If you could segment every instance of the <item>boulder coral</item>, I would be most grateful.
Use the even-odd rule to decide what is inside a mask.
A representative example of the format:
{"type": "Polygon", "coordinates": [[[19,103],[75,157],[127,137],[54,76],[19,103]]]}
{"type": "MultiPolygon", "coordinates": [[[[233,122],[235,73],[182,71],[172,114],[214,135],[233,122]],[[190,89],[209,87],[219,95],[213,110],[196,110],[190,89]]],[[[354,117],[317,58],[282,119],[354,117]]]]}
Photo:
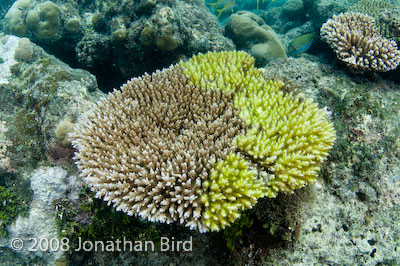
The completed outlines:
{"type": "Polygon", "coordinates": [[[33,49],[30,40],[27,38],[22,38],[18,41],[18,45],[14,53],[14,58],[18,60],[29,61],[31,58],[33,54],[33,49]]]}
{"type": "Polygon", "coordinates": [[[90,112],[83,115],[77,123],[71,137],[73,146],[77,149],[75,160],[83,178],[98,198],[102,198],[110,204],[130,215],[136,215],[151,221],[167,223],[177,222],[201,232],[221,230],[235,221],[242,211],[253,207],[261,197],[275,197],[278,192],[291,193],[295,190],[315,181],[318,174],[320,164],[326,157],[335,140],[333,125],[325,117],[325,112],[311,100],[299,94],[284,92],[283,82],[267,80],[260,69],[254,67],[254,58],[243,52],[211,52],[195,56],[191,59],[152,74],[132,79],[97,104],[90,112]]]}
{"type": "Polygon", "coordinates": [[[263,19],[250,12],[244,11],[239,11],[231,16],[227,24],[226,28],[228,35],[232,35],[232,38],[237,46],[249,51],[256,59],[256,65],[262,66],[271,60],[282,57],[286,57],[286,53],[280,41],[278,36],[273,29],[266,24],[263,19]]]}
{"type": "Polygon", "coordinates": [[[57,5],[50,1],[46,1],[35,6],[35,8],[27,13],[26,22],[28,30],[31,31],[38,40],[48,40],[53,38],[58,32],[60,28],[61,24],[60,13],[60,9],[57,5]]]}
{"type": "Polygon", "coordinates": [[[4,18],[4,31],[7,33],[19,36],[25,36],[27,29],[25,19],[28,11],[32,9],[34,5],[34,4],[33,0],[18,0],[14,2],[14,3],[11,7],[6,14],[4,18]]]}
{"type": "Polygon", "coordinates": [[[27,36],[33,40],[42,41],[46,41],[53,40],[62,30],[61,10],[59,6],[50,1],[39,3],[33,0],[17,0],[11,7],[5,16],[4,21],[4,31],[9,34],[20,36],[27,36]]]}

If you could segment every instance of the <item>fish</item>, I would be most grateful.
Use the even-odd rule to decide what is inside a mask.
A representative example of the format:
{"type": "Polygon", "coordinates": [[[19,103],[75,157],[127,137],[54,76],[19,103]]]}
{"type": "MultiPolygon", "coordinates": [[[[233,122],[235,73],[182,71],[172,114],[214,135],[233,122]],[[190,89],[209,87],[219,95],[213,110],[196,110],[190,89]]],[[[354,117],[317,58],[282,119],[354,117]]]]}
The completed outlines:
{"type": "Polygon", "coordinates": [[[288,46],[288,55],[291,56],[296,56],[302,53],[307,51],[312,45],[315,39],[316,39],[316,35],[314,32],[310,32],[297,37],[290,42],[288,46]]]}
{"type": "Polygon", "coordinates": [[[228,2],[230,2],[230,0],[218,0],[218,1],[214,3],[210,3],[207,5],[210,5],[212,9],[214,9],[218,6],[222,5],[228,2]]]}
{"type": "Polygon", "coordinates": [[[218,17],[220,17],[223,12],[229,10],[231,10],[233,13],[233,9],[238,5],[234,2],[236,1],[230,1],[226,3],[222,9],[218,9],[217,12],[218,10],[218,17]]]}
{"type": "MultiPolygon", "coordinates": [[[[259,0],[257,0],[257,11],[259,8],[259,0]]],[[[270,1],[272,2],[276,1],[274,0],[270,1]]],[[[263,4],[265,1],[266,0],[263,0],[263,4]]]]}

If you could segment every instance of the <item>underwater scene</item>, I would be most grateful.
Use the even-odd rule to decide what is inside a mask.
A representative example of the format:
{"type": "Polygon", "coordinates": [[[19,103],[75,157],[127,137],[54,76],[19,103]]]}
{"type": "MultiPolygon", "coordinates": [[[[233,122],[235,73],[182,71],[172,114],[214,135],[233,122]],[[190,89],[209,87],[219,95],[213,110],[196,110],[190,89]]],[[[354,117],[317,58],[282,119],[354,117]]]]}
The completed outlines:
{"type": "Polygon", "coordinates": [[[400,260],[400,0],[40,0],[0,0],[0,266],[26,265],[85,266],[131,265],[148,266],[227,266],[292,266],[398,266],[400,260]]]}

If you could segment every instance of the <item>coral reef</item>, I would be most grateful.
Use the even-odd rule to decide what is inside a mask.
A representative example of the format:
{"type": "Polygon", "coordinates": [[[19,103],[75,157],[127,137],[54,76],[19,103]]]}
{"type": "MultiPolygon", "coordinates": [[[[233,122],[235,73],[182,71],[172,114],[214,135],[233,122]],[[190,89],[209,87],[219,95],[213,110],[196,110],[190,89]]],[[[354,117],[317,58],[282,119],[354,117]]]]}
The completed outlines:
{"type": "Polygon", "coordinates": [[[256,78],[254,82],[262,83],[261,89],[256,86],[249,86],[240,93],[235,103],[241,110],[240,115],[251,127],[245,134],[236,138],[236,144],[240,151],[248,156],[261,167],[260,174],[267,176],[267,197],[275,197],[278,192],[294,193],[293,191],[315,181],[320,170],[319,165],[326,157],[335,140],[335,134],[332,125],[325,120],[326,113],[317,106],[311,99],[282,92],[283,83],[278,81],[272,82],[265,82],[261,79],[256,78]]]}
{"type": "Polygon", "coordinates": [[[288,17],[302,17],[304,14],[304,4],[302,0],[287,0],[282,7],[282,15],[288,17]]]}
{"type": "MultiPolygon", "coordinates": [[[[270,61],[265,69],[253,69],[254,59],[243,53],[217,57],[213,54],[200,55],[172,67],[180,72],[179,84],[184,83],[187,102],[180,104],[186,108],[197,107],[191,94],[209,107],[199,126],[201,145],[194,141],[193,146],[204,146],[205,157],[187,155],[205,165],[207,175],[200,186],[184,184],[186,189],[200,188],[196,191],[182,191],[181,195],[195,194],[201,207],[200,230],[220,232],[202,234],[184,227],[150,222],[140,217],[132,217],[110,206],[103,199],[95,199],[90,187],[80,183],[79,172],[71,157],[75,149],[70,146],[67,136],[71,125],[57,132],[57,124],[68,117],[73,124],[81,113],[92,109],[92,103],[105,95],[97,90],[96,79],[87,72],[71,68],[45,53],[37,44],[75,66],[87,67],[100,76],[103,88],[110,79],[116,85],[127,77],[166,66],[199,51],[233,49],[232,43],[220,35],[215,18],[204,13],[203,0],[99,0],[95,1],[51,0],[58,9],[58,29],[51,38],[38,39],[36,31],[28,29],[26,35],[30,40],[0,35],[0,162],[7,162],[0,173],[0,265],[282,265],[400,265],[399,247],[400,223],[400,140],[399,105],[400,101],[399,68],[388,73],[372,73],[345,69],[342,64],[327,64],[335,55],[317,42],[310,53],[323,52],[317,56],[305,54],[298,58],[279,58],[270,61]],[[291,134],[279,121],[285,121],[290,126],[319,116],[335,124],[336,142],[323,164],[315,155],[307,166],[307,158],[296,155],[298,144],[285,137],[291,134]],[[141,243],[152,241],[155,245],[155,251],[117,250],[111,253],[103,250],[73,251],[80,241],[116,241],[124,239],[141,243]],[[216,95],[224,99],[227,116],[238,121],[237,132],[226,138],[212,138],[230,125],[218,125],[210,134],[207,127],[215,120],[215,109],[223,100],[217,101],[211,97],[216,95]],[[70,252],[29,252],[28,238],[69,238],[70,252]],[[189,252],[160,250],[160,237],[182,241],[193,239],[193,249],[189,252]],[[19,237],[26,242],[22,251],[15,251],[10,247],[11,239],[19,237]],[[275,149],[280,140],[285,149],[295,149],[285,154],[260,152],[275,149]],[[209,143],[222,142],[220,159],[209,143]],[[309,173],[303,180],[297,175],[296,168],[309,173]],[[281,101],[272,101],[280,91],[283,96],[281,101]],[[326,107],[324,111],[316,110],[315,103],[326,107]],[[281,112],[289,112],[292,116],[274,116],[281,112]],[[305,161],[289,160],[290,154],[305,161]],[[309,182],[315,182],[313,186],[299,187],[309,182]],[[316,166],[321,168],[315,181],[316,166]],[[198,95],[212,95],[206,100],[198,95]],[[268,129],[259,126],[270,122],[268,129]]],[[[283,11],[283,5],[291,1],[259,1],[260,7],[255,13],[278,34],[284,47],[295,37],[320,28],[321,24],[333,16],[345,11],[358,0],[303,0],[303,9],[296,20],[283,11]]],[[[150,125],[157,129],[184,121],[164,135],[169,148],[147,140],[161,132],[156,130],[147,135],[140,132],[141,142],[150,143],[143,156],[154,160],[165,155],[154,152],[154,147],[168,151],[176,148],[172,132],[193,134],[187,129],[195,126],[187,112],[177,116],[172,103],[179,98],[169,90],[159,93],[158,87],[167,88],[172,74],[158,84],[153,78],[168,74],[163,70],[147,77],[146,86],[156,91],[145,100],[144,111],[161,95],[158,112],[144,121],[137,120],[145,130],[150,121],[163,121],[150,125]]],[[[385,8],[377,11],[374,28],[383,36],[398,43],[399,9],[385,8]]],[[[17,15],[15,21],[26,22],[26,13],[38,10],[46,0],[35,0],[29,9],[22,5],[12,11],[17,15]]],[[[166,171],[171,174],[164,183],[172,180],[179,184],[183,182],[181,171],[175,174],[176,167],[166,171]]],[[[256,8],[256,0],[237,1],[239,11],[245,5],[251,10],[256,8]]],[[[250,39],[246,49],[258,44],[252,52],[262,51],[263,44],[250,39]]],[[[309,146],[315,145],[309,135],[298,138],[309,146]]],[[[0,0],[0,8],[7,8],[17,1],[0,0]]],[[[139,136],[120,135],[111,133],[127,142],[139,136]]],[[[167,184],[165,191],[176,197],[180,194],[167,184]]],[[[310,124],[309,128],[323,130],[324,126],[310,124]]],[[[117,179],[118,165],[110,170],[117,179]]],[[[226,19],[232,14],[229,10],[220,17],[226,19]]],[[[114,149],[122,150],[123,144],[117,142],[114,149]]],[[[293,134],[301,133],[304,129],[298,126],[293,134]]],[[[181,202],[186,205],[191,200],[183,198],[181,202]]],[[[172,158],[168,162],[183,165],[172,158]]],[[[184,206],[183,220],[189,208],[184,206]]],[[[30,16],[34,23],[36,16],[33,12],[30,16]]]]}
{"type": "Polygon", "coordinates": [[[80,191],[81,183],[73,177],[77,172],[70,159],[63,169],[59,167],[48,171],[45,166],[50,165],[43,153],[51,143],[55,141],[55,129],[57,122],[66,117],[74,118],[78,114],[89,109],[89,103],[95,101],[102,95],[98,89],[94,76],[85,71],[71,68],[47,53],[35,44],[30,42],[29,62],[22,60],[16,60],[20,43],[27,43],[27,39],[7,35],[0,38],[0,57],[5,60],[0,66],[0,81],[1,85],[0,96],[0,163],[6,162],[6,169],[0,166],[0,232],[0,265],[31,264],[54,265],[55,252],[29,252],[27,246],[31,243],[28,238],[58,238],[60,232],[55,224],[53,199],[57,197],[70,200],[72,204],[76,204],[75,194],[80,191]],[[10,245],[11,239],[18,237],[23,238],[26,244],[20,252],[14,252],[10,245]],[[74,174],[66,173],[73,168],[74,174]],[[36,194],[32,200],[32,189],[36,194]]]}
{"type": "Polygon", "coordinates": [[[186,63],[181,63],[185,69],[185,73],[192,78],[193,84],[204,89],[210,89],[221,88],[235,91],[235,107],[240,109],[239,117],[245,121],[248,126],[244,135],[238,135],[235,139],[235,146],[248,158],[259,167],[259,176],[268,176],[266,196],[274,198],[279,190],[288,193],[307,184],[314,182],[319,170],[318,166],[326,156],[335,139],[335,135],[332,125],[325,120],[325,112],[319,108],[311,99],[290,93],[283,93],[284,84],[280,81],[266,80],[263,76],[262,71],[252,66],[253,59],[244,53],[239,52],[234,61],[227,54],[223,52],[215,59],[213,53],[199,55],[186,63]],[[223,73],[236,73],[231,75],[226,75],[223,73]]]}
{"type": "Polygon", "coordinates": [[[372,81],[367,77],[359,76],[350,76],[345,69],[324,63],[313,56],[306,55],[300,58],[278,59],[268,65],[265,71],[266,77],[292,81],[292,85],[331,110],[337,134],[337,139],[327,162],[321,170],[321,177],[316,184],[296,192],[292,197],[278,196],[275,203],[268,199],[258,203],[256,210],[262,222],[280,215],[293,215],[293,210],[286,209],[292,205],[298,205],[298,212],[303,218],[292,220],[285,217],[284,222],[292,221],[288,224],[279,224],[280,232],[284,226],[285,232],[291,232],[282,247],[275,248],[276,240],[270,239],[259,242],[256,236],[248,242],[247,234],[251,234],[254,229],[245,232],[240,240],[244,244],[237,244],[236,255],[241,264],[268,265],[288,265],[301,264],[308,265],[316,263],[344,265],[374,265],[381,264],[394,265],[399,264],[398,239],[400,229],[397,217],[400,215],[400,184],[399,179],[400,126],[398,115],[400,92],[398,83],[380,78],[372,81]],[[274,243],[269,251],[262,248],[266,243],[274,243]]]}
{"type": "Polygon", "coordinates": [[[295,29],[301,26],[305,23],[309,23],[310,15],[312,11],[312,3],[307,3],[307,1],[299,0],[292,0],[288,1],[265,1],[266,7],[258,9],[248,1],[236,1],[239,7],[236,9],[239,11],[249,10],[255,15],[261,18],[265,22],[259,26],[266,24],[274,30],[278,35],[285,34],[290,30],[295,29]]]}
{"type": "Polygon", "coordinates": [[[57,144],[64,147],[70,146],[70,141],[68,138],[68,134],[73,132],[73,130],[74,124],[68,119],[64,119],[59,122],[55,130],[55,135],[57,144]]]}
{"type": "Polygon", "coordinates": [[[4,18],[4,31],[7,33],[13,34],[19,36],[23,36],[27,33],[27,29],[25,19],[28,11],[32,8],[33,4],[33,0],[19,0],[14,2],[14,3],[8,11],[4,18]]]}
{"type": "Polygon", "coordinates": [[[384,72],[396,69],[400,62],[400,50],[398,50],[396,42],[388,40],[381,35],[376,28],[374,18],[364,14],[355,12],[346,12],[333,17],[326,22],[321,28],[321,37],[335,52],[338,58],[353,68],[372,71],[384,72]]]}
{"type": "Polygon", "coordinates": [[[60,19],[60,8],[51,1],[46,1],[35,6],[35,8],[31,10],[27,13],[26,18],[27,30],[32,32],[33,35],[39,40],[49,40],[53,39],[60,29],[61,22],[60,19]]]}
{"type": "Polygon", "coordinates": [[[75,157],[78,168],[82,171],[82,176],[99,198],[103,198],[119,210],[153,221],[168,223],[178,222],[198,231],[217,231],[224,228],[240,216],[240,211],[253,207],[259,198],[264,196],[275,197],[279,191],[289,193],[315,181],[321,163],[332,146],[335,138],[333,127],[325,118],[325,113],[310,99],[282,91],[283,83],[278,81],[269,81],[264,78],[261,70],[254,67],[254,58],[243,52],[209,52],[153,74],[133,79],[96,105],[93,110],[82,117],[71,137],[73,145],[78,151],[75,157]]]}
{"type": "Polygon", "coordinates": [[[329,19],[335,15],[348,11],[350,6],[356,4],[359,0],[339,0],[335,1],[327,0],[305,0],[304,2],[308,1],[311,8],[311,12],[310,17],[315,27],[319,29],[322,25],[324,23],[329,19]]]}
{"type": "MultiPolygon", "coordinates": [[[[251,209],[242,211],[240,218],[222,232],[203,234],[178,226],[147,222],[140,218],[131,217],[108,206],[103,200],[93,199],[88,187],[72,184],[79,172],[71,160],[65,159],[61,167],[47,167],[53,159],[61,158],[64,151],[51,145],[55,142],[55,127],[60,120],[69,116],[74,123],[77,115],[91,108],[91,104],[104,94],[98,93],[94,78],[88,72],[72,69],[47,54],[32,41],[31,45],[33,52],[28,65],[25,60],[15,60],[15,51],[20,38],[8,37],[0,39],[0,56],[4,62],[0,64],[0,118],[7,125],[6,140],[13,140],[13,146],[8,146],[6,156],[10,158],[10,165],[18,167],[18,173],[0,173],[0,186],[6,193],[7,206],[14,208],[7,200],[16,196],[28,204],[30,192],[20,188],[33,188],[38,196],[29,217],[16,216],[7,227],[8,237],[0,239],[0,265],[63,265],[67,263],[73,265],[162,265],[299,265],[327,264],[332,265],[400,265],[398,246],[400,206],[400,159],[400,126],[398,116],[400,97],[400,83],[381,78],[392,74],[352,75],[339,65],[331,66],[306,53],[299,58],[283,58],[274,60],[259,74],[268,80],[281,79],[286,85],[281,90],[287,94],[294,88],[312,98],[321,106],[327,106],[328,113],[335,124],[337,139],[328,158],[321,166],[320,176],[314,185],[295,190],[293,194],[280,193],[275,199],[263,198],[251,209]],[[156,248],[155,252],[107,251],[96,250],[59,254],[44,252],[13,251],[10,246],[11,237],[58,237],[69,237],[72,249],[78,246],[78,239],[93,241],[123,240],[154,241],[156,248]],[[158,250],[161,235],[183,241],[193,237],[193,250],[189,252],[166,252],[158,250]],[[45,200],[48,194],[57,193],[56,202],[45,200]],[[40,154],[44,150],[48,151],[49,159],[40,154]],[[16,118],[21,119],[21,123],[15,123],[16,118]],[[78,193],[81,200],[75,201],[78,193]]],[[[200,64],[204,59],[198,61],[204,74],[192,75],[198,79],[197,88],[204,84],[212,89],[225,88],[224,93],[235,93],[242,88],[241,77],[246,76],[253,63],[242,52],[240,57],[231,57],[232,62],[210,57],[208,64],[200,64]]],[[[237,149],[233,154],[240,154],[252,171],[256,162],[237,149]]],[[[220,160],[222,166],[233,164],[220,160]]],[[[92,1],[81,1],[88,7],[92,1]]],[[[213,167],[210,172],[220,171],[213,167]]],[[[249,125],[243,127],[248,131],[249,125]]]]}
{"type": "Polygon", "coordinates": [[[223,36],[217,20],[208,10],[202,1],[142,1],[124,1],[118,4],[111,0],[92,1],[32,0],[17,0],[10,8],[5,16],[3,28],[5,33],[28,38],[70,65],[79,66],[89,70],[97,76],[102,90],[107,91],[133,76],[156,70],[176,62],[181,58],[188,57],[198,52],[203,52],[211,50],[231,50],[235,48],[231,41],[223,36]],[[148,60],[148,58],[157,58],[157,60],[148,60]]]}

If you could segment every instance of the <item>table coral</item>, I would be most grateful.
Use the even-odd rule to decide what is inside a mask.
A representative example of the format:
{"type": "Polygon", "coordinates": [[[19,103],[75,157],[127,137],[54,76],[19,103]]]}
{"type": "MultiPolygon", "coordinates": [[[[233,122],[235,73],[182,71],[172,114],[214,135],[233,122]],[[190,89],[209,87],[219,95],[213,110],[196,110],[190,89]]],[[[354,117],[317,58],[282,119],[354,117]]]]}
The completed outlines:
{"type": "Polygon", "coordinates": [[[104,200],[130,215],[137,215],[152,221],[168,223],[177,222],[202,232],[221,230],[235,221],[242,211],[253,207],[261,197],[275,197],[279,191],[288,193],[315,181],[321,163],[326,157],[335,140],[335,134],[332,124],[327,121],[324,113],[312,100],[300,95],[282,92],[283,82],[266,80],[261,70],[254,67],[254,58],[243,52],[209,52],[150,75],[134,78],[96,105],[91,112],[81,118],[71,136],[73,145],[78,151],[75,157],[78,166],[82,171],[82,176],[99,198],[104,200]]]}

